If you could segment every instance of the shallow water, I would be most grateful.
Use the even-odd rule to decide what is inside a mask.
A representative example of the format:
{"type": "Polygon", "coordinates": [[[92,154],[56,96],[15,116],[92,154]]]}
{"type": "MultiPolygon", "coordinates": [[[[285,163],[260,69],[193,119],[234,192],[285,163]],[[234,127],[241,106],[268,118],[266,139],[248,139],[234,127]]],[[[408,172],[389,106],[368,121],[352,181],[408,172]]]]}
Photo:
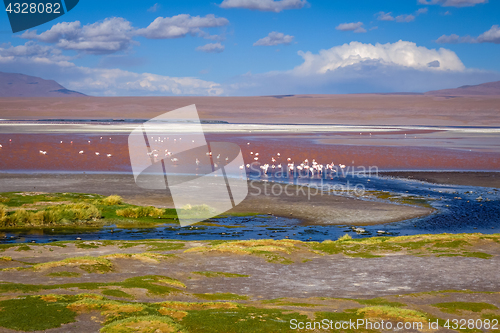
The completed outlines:
{"type": "Polygon", "coordinates": [[[221,226],[206,226],[198,225],[183,227],[176,225],[165,225],[149,228],[118,228],[112,225],[94,229],[79,230],[71,229],[38,229],[30,231],[11,231],[1,234],[0,243],[18,243],[31,242],[44,243],[59,240],[74,240],[78,238],[85,240],[126,240],[159,239],[200,240],[235,239],[262,239],[266,238],[281,239],[287,238],[305,241],[322,241],[328,239],[336,239],[347,233],[354,238],[381,236],[394,236],[443,233],[498,233],[500,229],[500,191],[490,188],[450,185],[439,185],[416,181],[377,177],[364,178],[348,175],[344,177],[326,180],[309,178],[279,179],[270,176],[252,177],[262,181],[298,184],[303,185],[328,187],[334,185],[338,188],[357,185],[362,186],[368,191],[388,191],[405,196],[411,195],[427,198],[436,211],[432,214],[424,217],[393,223],[360,227],[366,232],[356,233],[352,226],[314,225],[305,225],[296,219],[271,216],[259,216],[215,218],[209,221],[221,226]],[[475,200],[482,196],[482,201],[475,200]],[[459,196],[462,200],[454,199],[459,196]]]}

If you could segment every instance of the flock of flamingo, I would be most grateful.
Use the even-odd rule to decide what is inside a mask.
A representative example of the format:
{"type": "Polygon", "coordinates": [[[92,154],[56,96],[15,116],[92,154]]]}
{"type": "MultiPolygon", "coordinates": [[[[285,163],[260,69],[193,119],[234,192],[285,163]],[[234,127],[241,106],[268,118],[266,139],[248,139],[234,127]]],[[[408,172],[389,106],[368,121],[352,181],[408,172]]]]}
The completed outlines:
{"type": "MultiPolygon", "coordinates": [[[[327,173],[336,173],[340,169],[346,168],[346,165],[342,164],[335,165],[333,162],[329,164],[320,164],[314,159],[310,160],[306,159],[300,163],[295,163],[291,157],[283,158],[279,152],[272,156],[269,163],[261,164],[262,157],[259,152],[249,151],[250,158],[254,161],[245,165],[238,166],[240,170],[260,171],[264,174],[279,172],[285,173],[286,172],[297,172],[301,175],[310,176],[321,176],[327,173]]],[[[173,153],[166,148],[163,153],[160,149],[153,149],[147,153],[148,157],[153,158],[156,162],[158,158],[169,158],[175,165],[180,160],[176,157],[172,157],[173,153]]],[[[177,140],[182,141],[182,138],[170,140],[169,137],[157,138],[152,137],[150,142],[163,143],[169,142],[175,144],[177,140]]],[[[221,158],[220,153],[213,159],[215,168],[218,163],[229,163],[229,157],[221,158]]],[[[39,150],[39,155],[48,155],[46,150],[39,150]]],[[[196,158],[194,162],[197,166],[201,164],[200,159],[196,158]]],[[[110,158],[113,156],[110,152],[102,155],[110,158]]],[[[93,151],[94,156],[100,156],[101,152],[93,151]]],[[[78,154],[82,155],[87,153],[81,149],[78,154]]],[[[92,140],[86,140],[89,146],[92,144],[92,140]]],[[[212,152],[207,152],[206,155],[212,157],[212,152]]],[[[101,143],[104,137],[100,137],[101,143]]],[[[12,139],[9,139],[9,143],[12,143],[12,139]]],[[[250,147],[250,141],[246,144],[250,147]]],[[[91,155],[93,150],[89,149],[91,155]]],[[[196,143],[193,139],[191,143],[196,143]]],[[[61,145],[65,141],[60,141],[61,145]]],[[[73,145],[73,140],[69,142],[73,145]]],[[[4,147],[0,143],[0,148],[4,147]]],[[[109,140],[113,139],[109,136],[109,140]]]]}

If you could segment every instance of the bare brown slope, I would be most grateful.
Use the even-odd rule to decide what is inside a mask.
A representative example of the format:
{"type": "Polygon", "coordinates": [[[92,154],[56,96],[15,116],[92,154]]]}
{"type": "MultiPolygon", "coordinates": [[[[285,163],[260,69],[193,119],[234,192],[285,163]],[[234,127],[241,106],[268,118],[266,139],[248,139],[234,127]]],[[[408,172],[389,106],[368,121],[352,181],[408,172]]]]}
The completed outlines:
{"type": "Polygon", "coordinates": [[[0,118],[9,119],[74,118],[81,119],[115,118],[119,119],[130,118],[148,119],[174,109],[195,103],[202,119],[222,120],[234,123],[276,123],[321,124],[384,125],[442,125],[465,126],[500,126],[500,96],[488,96],[445,98],[436,96],[414,95],[391,95],[361,94],[359,95],[301,95],[286,97],[114,97],[77,97],[69,99],[53,98],[2,98],[0,105],[0,118]]]}
{"type": "Polygon", "coordinates": [[[442,96],[469,96],[473,95],[478,96],[500,96],[500,80],[495,82],[490,82],[482,84],[476,85],[469,85],[463,86],[453,89],[446,89],[426,92],[425,95],[442,96]]]}
{"type": "Polygon", "coordinates": [[[69,90],[52,80],[47,80],[37,77],[16,73],[10,73],[0,72],[0,97],[63,97],[86,96],[83,94],[69,90]]]}

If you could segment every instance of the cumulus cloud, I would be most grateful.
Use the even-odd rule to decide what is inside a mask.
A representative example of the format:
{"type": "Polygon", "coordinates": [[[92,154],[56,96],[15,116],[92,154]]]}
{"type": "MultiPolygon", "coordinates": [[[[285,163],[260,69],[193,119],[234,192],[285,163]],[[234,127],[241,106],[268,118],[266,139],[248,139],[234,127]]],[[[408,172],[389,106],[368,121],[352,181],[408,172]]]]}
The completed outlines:
{"type": "Polygon", "coordinates": [[[72,58],[62,55],[61,50],[50,46],[43,46],[36,43],[37,42],[29,41],[23,45],[13,46],[10,43],[0,46],[0,57],[7,59],[17,57],[26,58],[34,60],[39,59],[44,59],[45,61],[56,62],[69,60],[72,58]]]}
{"type": "Polygon", "coordinates": [[[398,22],[410,22],[415,20],[415,16],[410,14],[408,15],[402,15],[396,16],[395,20],[398,22]]]}
{"type": "Polygon", "coordinates": [[[267,34],[269,35],[265,37],[261,39],[260,39],[253,44],[253,46],[272,46],[281,44],[285,44],[285,45],[289,44],[293,41],[294,37],[295,36],[288,35],[284,35],[286,34],[274,31],[267,34]]]}
{"type": "Polygon", "coordinates": [[[500,29],[499,25],[493,25],[490,30],[487,31],[482,34],[477,38],[477,42],[482,43],[488,42],[491,43],[500,44],[500,29]]]}
{"type": "Polygon", "coordinates": [[[336,28],[337,30],[344,31],[352,31],[356,33],[365,33],[366,31],[367,30],[363,28],[363,23],[361,22],[358,22],[354,23],[347,23],[339,24],[336,28]]]}
{"type": "Polygon", "coordinates": [[[395,17],[392,14],[392,12],[387,12],[387,13],[382,11],[375,14],[377,16],[377,20],[386,21],[394,21],[402,23],[406,22],[411,22],[415,20],[416,16],[418,16],[422,14],[426,14],[429,10],[426,8],[421,8],[414,12],[414,14],[405,14],[399,15],[395,17]]]}
{"type": "Polygon", "coordinates": [[[205,45],[197,47],[196,50],[199,51],[209,53],[220,53],[224,51],[225,47],[225,46],[220,43],[210,43],[205,45]]]}
{"type": "Polygon", "coordinates": [[[254,10],[280,12],[283,10],[294,9],[300,9],[304,7],[308,4],[307,0],[224,0],[220,5],[221,8],[242,8],[254,10]]]}
{"type": "Polygon", "coordinates": [[[474,42],[474,38],[473,38],[469,36],[459,37],[461,36],[454,34],[450,34],[452,35],[443,35],[436,40],[437,43],[445,44],[446,43],[450,44],[463,43],[470,43],[474,42]]]}
{"type": "Polygon", "coordinates": [[[426,47],[418,46],[414,43],[405,41],[399,41],[394,43],[380,44],[366,44],[358,42],[353,42],[339,46],[326,50],[321,50],[317,55],[310,52],[298,52],[305,62],[292,71],[298,75],[322,74],[352,65],[369,61],[373,63],[396,66],[421,70],[440,70],[463,71],[465,67],[458,57],[453,51],[442,48],[438,49],[427,49],[426,47]],[[427,65],[434,61],[439,61],[440,67],[431,67],[427,65]]]}
{"type": "Polygon", "coordinates": [[[483,33],[476,38],[469,36],[460,36],[455,34],[447,35],[443,35],[436,40],[437,43],[449,43],[453,44],[460,43],[491,43],[500,44],[500,27],[497,25],[493,25],[489,30],[483,33]]]}
{"type": "Polygon", "coordinates": [[[159,9],[161,5],[157,3],[156,2],[153,6],[148,9],[148,12],[155,12],[159,9]]]}
{"type": "Polygon", "coordinates": [[[391,16],[392,12],[388,12],[388,13],[381,11],[376,14],[377,16],[377,20],[386,21],[393,21],[395,20],[393,16],[392,15],[391,16]]]}
{"type": "Polygon", "coordinates": [[[108,54],[125,50],[131,45],[134,29],[129,21],[122,18],[115,17],[109,18],[102,21],[86,25],[82,27],[80,21],[59,23],[38,35],[36,30],[32,31],[28,30],[21,35],[20,38],[36,40],[47,43],[52,43],[61,49],[78,51],[91,54],[108,54]]]}
{"type": "Polygon", "coordinates": [[[126,95],[130,96],[137,95],[219,95],[224,92],[220,84],[191,77],[172,77],[147,73],[136,73],[119,69],[92,68],[77,66],[67,57],[60,54],[60,50],[56,49],[51,46],[42,46],[30,41],[23,45],[18,46],[6,45],[0,46],[0,71],[17,72],[38,76],[48,79],[53,79],[69,89],[79,91],[91,95],[103,96],[126,95]]]}
{"type": "Polygon", "coordinates": [[[229,21],[225,18],[221,17],[217,17],[213,14],[209,14],[204,17],[196,16],[192,16],[188,14],[182,14],[172,17],[157,17],[147,28],[139,29],[135,32],[139,35],[152,39],[167,39],[184,37],[189,34],[192,35],[197,35],[202,37],[206,37],[209,35],[201,29],[205,28],[220,27],[228,25],[229,21]]]}
{"type": "Polygon", "coordinates": [[[298,52],[303,59],[303,64],[287,71],[276,71],[260,74],[254,74],[248,73],[234,79],[225,86],[225,93],[231,95],[251,95],[348,93],[397,92],[405,91],[418,92],[457,86],[500,80],[500,73],[468,69],[463,64],[454,52],[446,49],[429,49],[404,40],[393,43],[372,45],[355,42],[334,47],[327,50],[322,50],[316,54],[309,52],[298,52]]]}
{"type": "Polygon", "coordinates": [[[443,7],[467,7],[474,6],[478,4],[483,4],[488,3],[488,0],[420,0],[418,1],[420,4],[427,5],[440,5],[443,7]]]}

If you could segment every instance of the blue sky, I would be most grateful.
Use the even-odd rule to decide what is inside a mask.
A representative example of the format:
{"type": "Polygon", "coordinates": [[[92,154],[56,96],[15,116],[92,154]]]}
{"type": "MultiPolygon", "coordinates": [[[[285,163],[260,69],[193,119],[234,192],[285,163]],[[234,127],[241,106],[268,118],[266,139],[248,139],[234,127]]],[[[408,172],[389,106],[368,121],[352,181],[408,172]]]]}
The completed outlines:
{"type": "Polygon", "coordinates": [[[6,12],[0,22],[0,71],[15,72],[56,80],[68,88],[94,95],[256,95],[318,93],[351,93],[405,91],[423,91],[500,80],[500,14],[500,2],[495,0],[410,0],[388,1],[360,0],[343,1],[325,0],[259,0],[113,1],[81,0],[73,10],[57,19],[27,31],[11,34],[6,12]]]}

